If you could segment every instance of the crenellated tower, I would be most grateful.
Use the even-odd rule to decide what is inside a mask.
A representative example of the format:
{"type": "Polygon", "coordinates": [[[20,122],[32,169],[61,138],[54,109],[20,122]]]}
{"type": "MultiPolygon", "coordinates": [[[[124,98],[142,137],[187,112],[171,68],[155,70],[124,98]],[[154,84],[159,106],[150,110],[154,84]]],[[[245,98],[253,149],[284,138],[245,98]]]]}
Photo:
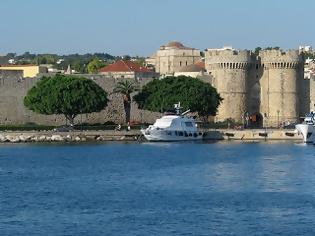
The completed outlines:
{"type": "Polygon", "coordinates": [[[223,99],[224,99],[222,103],[219,107],[217,116],[215,117],[216,121],[223,121],[230,118],[237,122],[242,122],[245,112],[247,112],[247,96],[247,83],[249,75],[249,68],[251,68],[253,56],[251,52],[247,50],[240,51],[229,48],[230,49],[208,49],[205,53],[205,64],[207,72],[212,76],[212,84],[220,94],[223,99]]]}
{"type": "Polygon", "coordinates": [[[264,115],[264,124],[267,126],[277,127],[282,121],[293,122],[299,121],[299,85],[301,80],[303,80],[303,76],[304,60],[302,55],[296,50],[283,51],[281,50],[263,50],[259,52],[260,63],[258,61],[256,67],[261,68],[261,75],[260,79],[261,91],[260,113],[264,115]]]}

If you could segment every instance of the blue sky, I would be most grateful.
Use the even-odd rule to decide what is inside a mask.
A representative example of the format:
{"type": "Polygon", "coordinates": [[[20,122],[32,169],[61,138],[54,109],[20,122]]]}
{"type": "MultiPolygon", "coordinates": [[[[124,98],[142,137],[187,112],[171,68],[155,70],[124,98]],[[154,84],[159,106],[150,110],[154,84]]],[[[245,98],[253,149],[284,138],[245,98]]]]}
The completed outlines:
{"type": "Polygon", "coordinates": [[[256,47],[279,46],[284,49],[296,48],[300,45],[315,45],[315,28],[314,23],[315,1],[311,0],[2,0],[0,7],[0,54],[11,52],[22,53],[26,51],[38,53],[57,53],[61,54],[95,52],[105,52],[115,55],[134,55],[148,56],[158,49],[160,45],[175,40],[183,42],[185,45],[201,49],[220,47],[228,45],[241,49],[252,49],[256,47]]]}

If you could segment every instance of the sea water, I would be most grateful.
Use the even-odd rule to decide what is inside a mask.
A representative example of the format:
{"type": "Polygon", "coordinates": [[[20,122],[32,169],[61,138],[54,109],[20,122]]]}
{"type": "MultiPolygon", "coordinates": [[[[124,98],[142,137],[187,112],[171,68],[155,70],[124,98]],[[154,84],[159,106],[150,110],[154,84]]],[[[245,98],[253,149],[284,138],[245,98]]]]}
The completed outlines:
{"type": "Polygon", "coordinates": [[[35,235],[82,235],[86,236],[109,235],[266,235],[315,235],[315,146],[290,143],[251,143],[220,142],[216,143],[115,143],[74,145],[70,144],[0,144],[0,236],[35,235]]]}

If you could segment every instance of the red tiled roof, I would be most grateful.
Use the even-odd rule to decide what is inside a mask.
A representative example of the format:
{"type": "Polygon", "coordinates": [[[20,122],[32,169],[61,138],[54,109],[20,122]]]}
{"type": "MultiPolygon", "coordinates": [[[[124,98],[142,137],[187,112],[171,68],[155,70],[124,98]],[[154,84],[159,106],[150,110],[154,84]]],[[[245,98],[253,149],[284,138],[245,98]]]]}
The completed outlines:
{"type": "Polygon", "coordinates": [[[152,71],[135,63],[131,61],[123,60],[119,60],[114,63],[100,69],[100,72],[152,72],[152,71]]]}
{"type": "Polygon", "coordinates": [[[170,42],[165,46],[169,47],[182,48],[186,47],[181,43],[176,41],[171,41],[173,42],[170,42]]]}
{"type": "Polygon", "coordinates": [[[202,60],[199,61],[194,64],[199,67],[204,70],[205,70],[205,62],[202,60]]]}

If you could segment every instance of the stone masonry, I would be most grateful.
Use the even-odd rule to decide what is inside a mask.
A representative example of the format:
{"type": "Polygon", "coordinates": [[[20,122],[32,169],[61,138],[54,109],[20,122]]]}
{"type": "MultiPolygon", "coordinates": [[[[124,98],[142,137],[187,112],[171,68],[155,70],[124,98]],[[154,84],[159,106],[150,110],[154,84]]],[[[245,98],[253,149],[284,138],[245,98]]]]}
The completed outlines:
{"type": "Polygon", "coordinates": [[[220,106],[216,121],[221,121],[230,118],[239,123],[243,122],[246,115],[253,116],[261,121],[261,125],[277,127],[282,122],[298,122],[300,116],[302,116],[308,111],[309,103],[309,83],[305,81],[303,76],[304,60],[303,56],[296,50],[283,51],[281,50],[263,50],[256,54],[247,50],[224,50],[208,49],[205,54],[205,62],[207,73],[210,75],[212,84],[218,91],[224,99],[220,106]]]}
{"type": "MultiPolygon", "coordinates": [[[[58,115],[43,115],[37,114],[25,108],[23,104],[23,100],[26,95],[28,90],[38,81],[43,74],[37,78],[29,79],[30,78],[22,79],[21,71],[11,71],[9,72],[0,72],[0,124],[20,124],[33,123],[47,125],[61,125],[65,124],[65,120],[64,116],[58,115]]],[[[119,123],[123,124],[125,119],[125,115],[123,107],[123,99],[121,94],[113,94],[112,92],[115,85],[119,80],[101,75],[82,75],[93,80],[103,88],[109,95],[110,102],[104,110],[98,113],[78,115],[75,122],[86,122],[91,124],[96,123],[104,123],[107,121],[112,121],[117,124],[119,123]]],[[[137,109],[137,104],[133,103],[131,113],[131,121],[144,122],[153,123],[161,114],[137,109]]]]}

